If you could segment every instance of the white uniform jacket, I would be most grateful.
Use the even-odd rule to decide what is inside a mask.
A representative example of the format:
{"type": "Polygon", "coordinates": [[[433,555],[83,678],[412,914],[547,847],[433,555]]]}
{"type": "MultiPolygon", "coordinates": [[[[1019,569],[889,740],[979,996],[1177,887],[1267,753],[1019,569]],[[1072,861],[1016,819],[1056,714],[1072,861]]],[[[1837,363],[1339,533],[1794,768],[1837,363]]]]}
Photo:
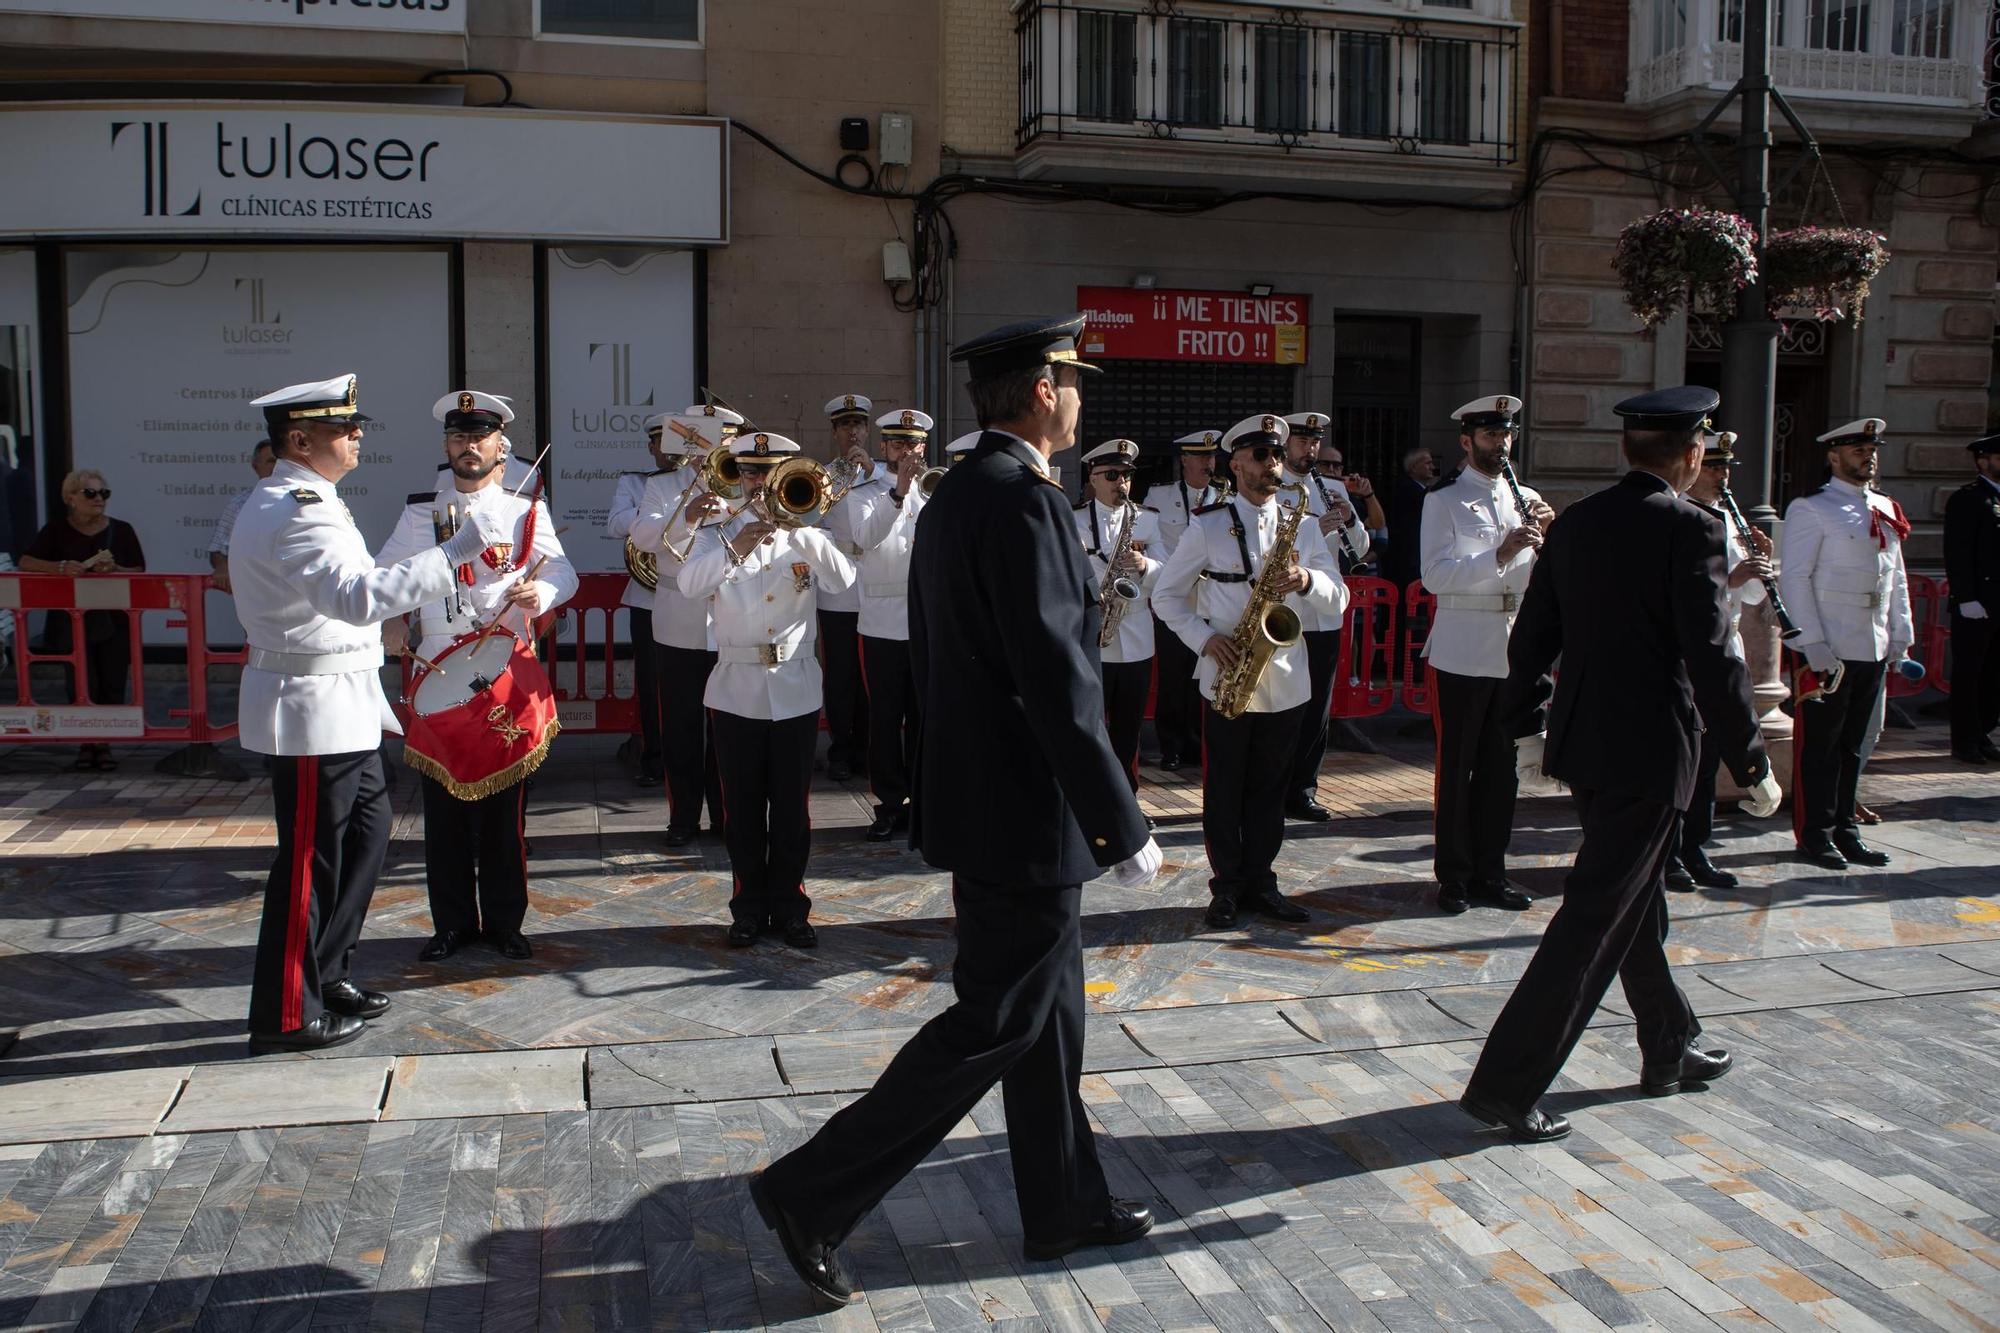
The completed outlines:
{"type": "MultiPolygon", "coordinates": [[[[1351,563],[1364,560],[1370,547],[1370,537],[1358,504],[1352,499],[1343,483],[1336,479],[1322,479],[1315,473],[1300,476],[1286,467],[1281,469],[1282,480],[1287,484],[1303,484],[1307,513],[1312,517],[1307,526],[1317,527],[1317,520],[1328,512],[1330,501],[1347,503],[1353,515],[1345,527],[1321,535],[1333,556],[1338,571],[1341,553],[1345,552],[1351,563]]],[[[1330,632],[1342,629],[1343,608],[1329,617],[1314,610],[1303,614],[1303,629],[1308,632],[1330,632]]],[[[1291,495],[1280,491],[1280,503],[1290,503],[1291,495]]]]}
{"type": "Polygon", "coordinates": [[[383,658],[379,623],[447,592],[455,573],[435,543],[398,565],[380,569],[333,483],[293,461],[280,460],[271,476],[254,488],[238,515],[228,562],[237,612],[251,653],[240,683],[239,740],[248,751],[270,755],[326,755],[377,749],[384,730],[399,731],[379,678],[383,658]]]}
{"type": "Polygon", "coordinates": [[[1786,510],[1781,537],[1780,591],[1800,634],[1794,646],[1828,643],[1843,661],[1884,661],[1901,656],[1914,639],[1902,542],[1891,523],[1902,517],[1891,499],[1835,479],[1818,491],[1793,501],[1786,510]]]}
{"type": "MultiPolygon", "coordinates": [[[[647,479],[629,535],[636,547],[655,553],[660,575],[653,596],[653,635],[656,643],[681,649],[714,650],[714,640],[709,627],[709,605],[706,598],[690,599],[681,593],[677,581],[679,565],[663,548],[670,545],[675,552],[686,550],[692,530],[681,501],[684,494],[699,483],[699,469],[686,467],[651,476],[647,479]]],[[[722,521],[719,515],[710,520],[707,526],[718,526],[722,521]]]]}
{"type": "MultiPolygon", "coordinates": [[[[1150,660],[1155,654],[1155,632],[1148,602],[1161,568],[1158,515],[1147,507],[1136,507],[1133,544],[1142,571],[1133,579],[1140,589],[1140,599],[1123,614],[1114,642],[1101,650],[1101,661],[1113,663],[1132,663],[1150,660]]],[[[1078,532],[1098,586],[1102,588],[1109,558],[1118,548],[1125,521],[1124,507],[1108,508],[1093,498],[1075,512],[1078,532]],[[1097,526],[1093,533],[1093,515],[1097,526]]],[[[1107,597],[1099,610],[1108,609],[1110,601],[1107,597]]]]}
{"type": "MultiPolygon", "coordinates": [[[[1196,678],[1204,698],[1212,698],[1217,664],[1202,651],[1211,634],[1232,635],[1264,564],[1264,556],[1276,538],[1282,511],[1275,498],[1258,508],[1237,495],[1224,505],[1197,514],[1194,522],[1157,577],[1151,598],[1155,612],[1197,656],[1196,678]],[[1234,527],[1239,524],[1251,559],[1247,572],[1234,527]],[[1237,581],[1235,576],[1246,573],[1250,579],[1237,581]]],[[[1309,517],[1301,523],[1295,548],[1299,564],[1310,572],[1309,591],[1287,596],[1287,603],[1303,617],[1310,610],[1338,624],[1347,606],[1348,592],[1327,544],[1309,517]]],[[[1308,702],[1311,692],[1306,648],[1302,641],[1274,652],[1246,711],[1275,713],[1308,702]]]]}
{"type": "Polygon", "coordinates": [[[852,585],[857,568],[825,532],[815,527],[780,528],[739,563],[722,538],[749,524],[747,514],[726,525],[706,525],[697,538],[694,551],[678,573],[679,590],[686,598],[711,603],[718,661],[708,679],[703,702],[710,708],[747,718],[774,721],[818,712],[823,702],[822,675],[816,654],[817,599],[821,589],[838,590],[852,585]]]}
{"type": "MultiPolygon", "coordinates": [[[[419,654],[434,661],[457,637],[481,628],[504,613],[506,628],[527,636],[531,617],[522,609],[506,608],[505,593],[540,562],[532,586],[538,595],[533,616],[552,610],[574,597],[580,583],[558,538],[548,508],[538,499],[512,495],[498,481],[472,492],[453,492],[463,523],[469,510],[492,516],[511,537],[504,555],[497,545],[469,562],[474,582],[466,586],[461,575],[453,594],[424,602],[413,639],[419,654]],[[534,525],[529,551],[522,549],[530,514],[534,525]]],[[[392,565],[436,543],[434,517],[437,510],[435,496],[412,496],[390,538],[376,555],[378,565],[392,565]]]]}
{"type": "Polygon", "coordinates": [[[1177,477],[1172,481],[1153,485],[1146,493],[1146,504],[1156,511],[1162,546],[1160,552],[1163,561],[1176,548],[1196,511],[1216,502],[1219,497],[1213,484],[1197,488],[1189,486],[1184,479],[1177,477]]]}
{"type": "Polygon", "coordinates": [[[864,550],[858,564],[861,601],[858,629],[861,635],[882,639],[907,641],[909,568],[918,517],[926,498],[914,485],[898,505],[890,482],[862,491],[854,522],[855,542],[864,550]]]}
{"type": "MultiPolygon", "coordinates": [[[[1421,516],[1420,571],[1424,587],[1437,599],[1435,618],[1422,655],[1438,670],[1461,676],[1504,678],[1508,673],[1507,645],[1520,600],[1531,578],[1536,552],[1531,548],[1517,552],[1503,568],[1494,555],[1508,531],[1526,523],[1505,481],[1468,466],[1452,481],[1431,491],[1425,498],[1421,516]]],[[[1521,491],[1531,504],[1540,496],[1525,485],[1521,491]]]]}
{"type": "MultiPolygon", "coordinates": [[[[621,545],[630,538],[647,482],[652,476],[665,474],[658,471],[626,471],[618,475],[606,520],[606,534],[621,545]]],[[[628,577],[621,594],[620,604],[627,607],[650,610],[654,602],[654,593],[640,585],[636,579],[628,577]]],[[[663,557],[655,551],[656,560],[663,557]]]]}
{"type": "MultiPolygon", "coordinates": [[[[853,561],[859,561],[864,553],[856,539],[855,528],[857,518],[868,497],[885,491],[893,483],[894,473],[879,461],[874,464],[871,475],[857,483],[842,499],[828,510],[820,525],[833,539],[843,554],[853,561]]],[[[861,611],[861,589],[858,580],[837,592],[823,585],[820,590],[819,610],[854,613],[861,611]]]]}
{"type": "MultiPolygon", "coordinates": [[[[1752,577],[1739,587],[1725,589],[1730,632],[1728,651],[1739,660],[1746,660],[1740,623],[1743,610],[1746,606],[1761,604],[1766,598],[1767,592],[1761,580],[1752,577]]],[[[1725,573],[1733,571],[1751,554],[1723,511],[1704,505],[1714,513],[1723,528],[1725,547],[1725,573]]]]}

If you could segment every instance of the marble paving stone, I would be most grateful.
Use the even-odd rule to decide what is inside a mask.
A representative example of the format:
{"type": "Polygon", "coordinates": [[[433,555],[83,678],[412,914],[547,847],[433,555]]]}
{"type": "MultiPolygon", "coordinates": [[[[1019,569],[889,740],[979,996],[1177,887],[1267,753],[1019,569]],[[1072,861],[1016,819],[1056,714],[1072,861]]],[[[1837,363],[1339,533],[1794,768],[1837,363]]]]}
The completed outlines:
{"type": "Polygon", "coordinates": [[[188,1133],[273,1126],[327,1124],[377,1120],[385,1084],[393,1062],[384,1056],[345,1059],[285,1060],[201,1067],[195,1070],[182,1097],[159,1127],[163,1133],[188,1133]]]}
{"type": "Polygon", "coordinates": [[[862,1090],[872,1085],[888,1062],[916,1031],[913,1027],[882,1030],[859,1030],[781,1035],[776,1038],[778,1061],[783,1078],[792,1091],[799,1094],[862,1090]]]}
{"type": "Polygon", "coordinates": [[[584,1109],[584,1049],[576,1048],[562,1050],[406,1056],[396,1060],[383,1120],[445,1118],[584,1109]]]}
{"type": "Polygon", "coordinates": [[[1702,978],[1722,988],[1746,998],[1768,1004],[1795,1007],[1883,997],[1890,992],[1832,972],[1813,957],[1755,959],[1746,962],[1703,964],[1697,971],[1702,978]]]}
{"type": "MultiPolygon", "coordinates": [[[[1478,1036],[1487,1033],[1514,990],[1514,983],[1428,988],[1423,993],[1445,1013],[1466,1025],[1478,1036]]],[[[1592,1018],[1588,1026],[1596,1027],[1631,1022],[1631,1016],[1615,986],[1592,1018]]]]}
{"type": "Polygon", "coordinates": [[[756,1037],[591,1048],[588,1061],[590,1104],[594,1109],[714,1101],[743,1097],[782,1096],[790,1092],[778,1072],[772,1039],[756,1037]]]}
{"type": "Polygon", "coordinates": [[[1475,1034],[1473,1027],[1437,1006],[1424,992],[1409,990],[1310,999],[1280,1004],[1281,1011],[1305,1033],[1337,1051],[1412,1045],[1460,1039],[1475,1034]]]}
{"type": "Polygon", "coordinates": [[[1125,1031],[1122,1025],[1123,1015],[1112,1013],[1092,1013],[1085,1017],[1085,1037],[1084,1072],[1089,1073],[1157,1067],[1163,1063],[1159,1058],[1138,1046],[1125,1031]]]}
{"type": "Polygon", "coordinates": [[[1948,945],[1937,951],[1945,957],[1955,962],[1995,976],[2000,976],[2000,940],[1989,940],[1970,943],[1948,945]]]}
{"type": "Polygon", "coordinates": [[[1285,1020],[1277,1004],[1243,1003],[1202,1008],[1145,1010],[1125,1014],[1121,1020],[1125,1031],[1142,1049],[1169,1064],[1296,1054],[1322,1049],[1321,1044],[1309,1038],[1285,1020]]]}
{"type": "Polygon", "coordinates": [[[1996,980],[1987,974],[1928,949],[1900,949],[1839,954],[1821,960],[1827,968],[1853,981],[1907,995],[1993,988],[1996,980]]]}
{"type": "Polygon", "coordinates": [[[192,1072],[189,1066],[0,1081],[0,1143],[26,1143],[149,1134],[153,1131],[192,1072]]]}

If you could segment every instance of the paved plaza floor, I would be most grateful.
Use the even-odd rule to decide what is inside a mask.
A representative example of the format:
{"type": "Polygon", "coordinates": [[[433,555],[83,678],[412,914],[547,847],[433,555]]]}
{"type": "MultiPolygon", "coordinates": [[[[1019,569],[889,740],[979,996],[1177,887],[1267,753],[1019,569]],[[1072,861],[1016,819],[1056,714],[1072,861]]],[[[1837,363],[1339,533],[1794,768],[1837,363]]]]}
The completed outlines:
{"type": "Polygon", "coordinates": [[[1181,775],[1143,772],[1168,870],[1148,889],[1087,888],[1084,927],[1090,1031],[1085,1091],[1116,1193],[1148,1199],[1162,1223],[1143,1243],[1042,1264],[1022,1259],[999,1101],[988,1099],[850,1242],[867,1301],[817,1315],[748,1203],[747,1180],[870,1081],[914,1027],[949,1001],[950,888],[906,849],[865,843],[866,784],[818,786],[810,883],[822,948],[724,948],[728,868],[719,842],[666,849],[662,796],[633,787],[605,739],[566,738],[530,794],[533,960],[515,964],[480,946],[435,966],[414,960],[429,931],[414,780],[400,781],[396,835],[357,971],[397,1001],[362,1040],[317,1057],[245,1057],[246,984],[271,840],[268,787],[159,777],[136,750],[115,774],[71,774],[66,751],[15,748],[0,766],[0,1328],[743,1328],[814,1322],[841,1328],[1996,1328],[2000,1315],[2000,776],[1950,764],[1937,722],[1886,736],[1864,787],[1893,868],[1832,875],[1788,862],[1784,821],[1725,820],[1717,861],[1744,877],[1738,890],[1675,895],[1674,960],[1713,1041],[1736,1052],[1738,1069],[1706,1090],[1658,1100],[1640,1096],[1629,1012],[1615,990],[1551,1099],[1578,1127],[1567,1142],[1525,1149],[1480,1131],[1452,1105],[1486,1030],[1556,904],[1577,826],[1561,797],[1522,800],[1515,877],[1542,900],[1530,912],[1440,916],[1430,902],[1428,742],[1390,719],[1368,730],[1381,753],[1330,755],[1321,788],[1335,822],[1289,826],[1280,879],[1313,920],[1207,932],[1197,789],[1181,775]]]}

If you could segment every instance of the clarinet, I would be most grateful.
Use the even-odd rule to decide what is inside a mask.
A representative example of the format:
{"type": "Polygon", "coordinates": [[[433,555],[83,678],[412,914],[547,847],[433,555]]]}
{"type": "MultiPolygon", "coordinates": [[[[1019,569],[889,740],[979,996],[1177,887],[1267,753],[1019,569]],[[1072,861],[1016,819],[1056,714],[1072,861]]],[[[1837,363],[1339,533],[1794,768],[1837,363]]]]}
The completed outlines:
{"type": "MultiPolygon", "coordinates": [[[[1353,548],[1344,524],[1336,524],[1336,537],[1340,552],[1354,565],[1360,565],[1360,555],[1353,548]]],[[[1324,483],[1315,472],[1310,472],[1311,476],[1320,498],[1323,511],[1330,509],[1331,499],[1324,483]]],[[[1301,504],[1305,501],[1301,491],[1301,504]]],[[[1350,500],[1350,509],[1354,508],[1350,500]]]]}
{"type": "Polygon", "coordinates": [[[1509,488],[1518,513],[1524,522],[1535,523],[1511,464],[1503,453],[1499,463],[1501,477],[1509,488]]]}
{"type": "MultiPolygon", "coordinates": [[[[1767,575],[1760,579],[1766,590],[1769,608],[1781,631],[1781,639],[1788,640],[1796,638],[1801,632],[1790,616],[1780,594],[1778,582],[1774,577],[1767,575]]],[[[1756,548],[1751,535],[1753,530],[1738,506],[1726,482],[1718,487],[1718,499],[1747,550],[1754,552],[1756,548]]]]}
{"type": "MultiPolygon", "coordinates": [[[[440,546],[453,534],[441,516],[440,511],[434,508],[431,514],[435,539],[440,546]]],[[[454,620],[455,596],[444,601],[444,611],[447,622],[454,620]]],[[[456,586],[457,574],[453,570],[453,581],[456,586]]]]}

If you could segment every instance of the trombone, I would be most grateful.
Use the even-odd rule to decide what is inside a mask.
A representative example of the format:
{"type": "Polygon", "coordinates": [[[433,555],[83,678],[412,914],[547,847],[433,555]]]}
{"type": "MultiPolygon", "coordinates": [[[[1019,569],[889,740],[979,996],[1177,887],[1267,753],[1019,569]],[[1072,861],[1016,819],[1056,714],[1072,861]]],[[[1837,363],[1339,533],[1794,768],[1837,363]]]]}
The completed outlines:
{"type": "MultiPolygon", "coordinates": [[[[727,500],[741,499],[744,490],[740,467],[728,444],[720,444],[710,449],[700,466],[698,477],[684,490],[676,507],[668,522],[669,528],[681,517],[698,491],[727,500]]],[[[691,552],[699,531],[697,524],[684,546],[676,550],[670,540],[664,544],[665,552],[679,562],[685,562],[691,552]]],[[[726,523],[746,506],[739,504],[727,511],[723,519],[726,523]]]]}

